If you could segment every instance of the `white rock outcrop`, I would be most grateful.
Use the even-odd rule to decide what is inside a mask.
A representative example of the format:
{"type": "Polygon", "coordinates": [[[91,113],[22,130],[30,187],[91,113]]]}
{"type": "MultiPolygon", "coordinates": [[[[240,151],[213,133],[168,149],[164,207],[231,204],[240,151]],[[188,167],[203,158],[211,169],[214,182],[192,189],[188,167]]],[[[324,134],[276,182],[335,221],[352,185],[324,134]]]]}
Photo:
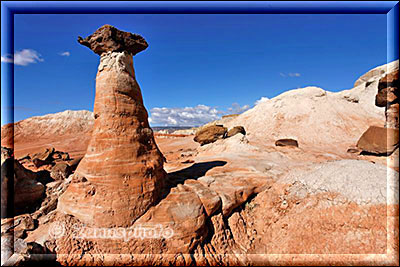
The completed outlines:
{"type": "Polygon", "coordinates": [[[371,71],[361,77],[361,81],[368,80],[368,82],[358,82],[356,87],[338,92],[331,92],[312,86],[287,91],[275,97],[261,102],[253,108],[226,122],[224,126],[229,128],[238,125],[243,126],[246,130],[250,142],[255,139],[262,140],[268,143],[280,138],[293,138],[299,142],[299,146],[305,145],[319,146],[340,144],[344,142],[355,143],[363,132],[371,125],[384,125],[385,115],[383,110],[375,105],[375,97],[378,90],[377,86],[380,78],[388,71],[398,68],[398,60],[389,64],[376,68],[380,71],[371,71]]]}

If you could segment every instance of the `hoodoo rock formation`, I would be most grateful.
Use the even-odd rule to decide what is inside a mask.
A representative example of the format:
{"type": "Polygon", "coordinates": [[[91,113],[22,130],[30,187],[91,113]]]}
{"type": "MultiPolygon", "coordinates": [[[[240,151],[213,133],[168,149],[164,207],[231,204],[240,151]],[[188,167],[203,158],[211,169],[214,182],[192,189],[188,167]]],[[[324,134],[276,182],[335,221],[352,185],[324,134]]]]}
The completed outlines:
{"type": "Polygon", "coordinates": [[[104,25],[91,35],[84,39],[78,38],[79,43],[88,47],[101,57],[96,78],[96,94],[94,106],[95,121],[91,138],[85,155],[78,165],[73,177],[73,181],[59,200],[58,210],[66,214],[72,215],[86,224],[101,227],[122,227],[129,226],[158,201],[166,173],[163,169],[163,157],[154,140],[153,132],[148,123],[148,114],[144,106],[140,88],[136,80],[133,65],[133,55],[146,49],[148,45],[143,37],[119,30],[109,25],[104,25]]]}
{"type": "Polygon", "coordinates": [[[78,40],[101,56],[97,77],[94,113],[87,111],[67,111],[35,117],[2,127],[2,146],[13,143],[14,150],[2,149],[2,189],[15,188],[13,194],[2,195],[2,213],[6,204],[21,204],[23,214],[1,219],[2,255],[6,266],[30,264],[36,257],[49,256],[63,266],[116,266],[171,265],[175,266],[298,265],[382,265],[399,266],[399,201],[398,128],[382,127],[385,122],[385,109],[375,105],[375,100],[394,104],[390,80],[377,89],[384,76],[398,69],[398,61],[375,68],[359,78],[354,88],[331,93],[315,86],[291,90],[273,98],[261,101],[253,108],[239,115],[231,115],[191,130],[191,135],[153,135],[134,74],[132,56],[147,47],[144,40],[106,25],[87,38],[78,40]],[[361,143],[355,144],[368,127],[361,143]],[[12,195],[22,201],[13,202],[12,195]]]}

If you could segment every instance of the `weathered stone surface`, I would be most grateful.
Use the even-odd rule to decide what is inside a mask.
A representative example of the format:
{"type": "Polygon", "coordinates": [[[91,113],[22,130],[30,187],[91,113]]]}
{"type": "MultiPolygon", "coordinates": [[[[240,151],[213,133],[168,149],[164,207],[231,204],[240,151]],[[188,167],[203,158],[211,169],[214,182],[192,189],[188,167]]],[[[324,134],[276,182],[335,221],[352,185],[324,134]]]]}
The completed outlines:
{"type": "Polygon", "coordinates": [[[392,104],[388,107],[387,107],[385,112],[386,118],[385,127],[390,128],[399,128],[399,103],[394,103],[396,104],[392,104]]]}
{"type": "Polygon", "coordinates": [[[357,79],[357,80],[354,85],[354,87],[356,87],[365,83],[373,82],[376,79],[378,79],[384,76],[386,72],[391,72],[397,69],[398,71],[399,67],[399,61],[397,60],[387,64],[379,66],[375,68],[370,70],[357,79]]]}
{"type": "MultiPolygon", "coordinates": [[[[385,106],[393,102],[397,99],[397,97],[395,93],[397,93],[397,88],[395,87],[385,87],[381,89],[379,88],[378,94],[376,96],[375,105],[379,107],[387,107],[385,106]]],[[[382,83],[379,84],[382,86],[382,83]]]]}
{"type": "Polygon", "coordinates": [[[9,235],[2,236],[2,260],[2,265],[9,266],[19,266],[34,265],[48,261],[49,265],[54,265],[55,255],[51,255],[49,250],[39,244],[35,242],[27,242],[20,238],[15,237],[11,234],[7,234],[9,235]],[[3,252],[6,252],[4,256],[3,252]]]}
{"type": "Polygon", "coordinates": [[[53,160],[59,160],[66,161],[70,160],[70,158],[69,153],[60,151],[55,151],[52,156],[53,160]]]}
{"type": "Polygon", "coordinates": [[[68,177],[72,172],[70,165],[64,162],[60,162],[58,163],[52,167],[50,174],[51,177],[55,180],[62,180],[68,178],[68,177]]]}
{"type": "Polygon", "coordinates": [[[213,125],[202,129],[197,132],[194,138],[194,141],[199,143],[202,145],[212,143],[219,139],[223,138],[227,131],[227,128],[219,125],[213,125]]]}
{"type": "Polygon", "coordinates": [[[71,171],[75,171],[76,169],[83,157],[78,157],[76,158],[75,158],[68,162],[68,165],[71,167],[71,171]]]}
{"type": "Polygon", "coordinates": [[[91,35],[83,39],[82,37],[78,37],[78,42],[83,45],[88,47],[94,52],[99,55],[108,52],[122,52],[126,51],[133,55],[135,55],[140,52],[146,49],[148,45],[144,38],[140,35],[122,31],[110,25],[104,25],[97,30],[91,35]]]}
{"type": "Polygon", "coordinates": [[[41,223],[45,223],[53,217],[49,215],[57,208],[58,198],[64,193],[71,181],[71,179],[67,178],[69,179],[54,181],[46,184],[46,189],[45,196],[43,200],[40,204],[40,208],[31,216],[34,218],[40,218],[41,222],[41,223]]]}
{"type": "Polygon", "coordinates": [[[236,126],[234,127],[227,132],[226,137],[227,138],[231,137],[239,133],[242,133],[240,134],[246,135],[246,132],[243,126],[236,126]]]}
{"type": "Polygon", "coordinates": [[[255,182],[251,179],[244,181],[239,178],[219,179],[207,176],[202,177],[197,180],[201,183],[211,191],[215,192],[220,197],[222,206],[221,210],[224,217],[228,217],[232,212],[236,208],[242,204],[250,197],[257,192],[258,189],[261,188],[257,182],[255,182]]]}
{"type": "MultiPolygon", "coordinates": [[[[7,149],[2,147],[1,184],[2,191],[1,196],[1,205],[2,209],[7,210],[13,203],[14,212],[17,213],[29,210],[35,206],[37,201],[43,197],[44,191],[44,187],[42,183],[37,182],[38,175],[35,173],[23,167],[18,161],[14,159],[13,154],[11,149],[7,149]]],[[[7,217],[8,215],[2,213],[2,217],[7,217]]]]}
{"type": "Polygon", "coordinates": [[[384,106],[388,103],[392,103],[394,101],[398,98],[398,95],[399,69],[388,74],[379,80],[378,91],[378,93],[376,97],[376,105],[379,106],[384,106]]]}
{"type": "Polygon", "coordinates": [[[134,223],[130,230],[139,229],[147,229],[151,231],[139,231],[137,235],[132,232],[129,239],[104,239],[86,238],[80,239],[73,235],[70,230],[72,225],[78,226],[82,224],[71,216],[61,220],[66,224],[67,233],[60,238],[56,239],[57,249],[57,259],[61,264],[72,265],[84,262],[97,265],[118,265],[122,264],[133,265],[141,265],[145,263],[152,265],[174,264],[182,254],[186,254],[193,253],[194,249],[206,239],[208,232],[206,221],[206,215],[202,203],[195,193],[188,187],[183,185],[179,185],[173,188],[166,198],[162,199],[158,205],[150,208],[147,212],[134,223]],[[115,257],[118,254],[128,254],[126,259],[115,257]],[[139,256],[145,254],[149,255],[148,259],[139,256]],[[101,257],[96,258],[94,254],[100,254],[101,257]],[[131,255],[139,255],[132,258],[128,257],[131,255]],[[157,255],[162,255],[162,258],[158,258],[157,255]],[[151,254],[156,255],[155,259],[151,254]]]}
{"type": "Polygon", "coordinates": [[[386,119],[385,127],[390,128],[399,128],[399,103],[398,99],[399,93],[398,87],[399,79],[398,81],[399,75],[399,69],[394,71],[387,74],[387,75],[380,79],[378,87],[378,92],[375,99],[375,105],[381,107],[385,107],[385,111],[386,119]]]}
{"type": "Polygon", "coordinates": [[[351,153],[358,154],[362,152],[363,151],[359,148],[354,146],[352,146],[347,149],[347,153],[351,153]]]}
{"type": "Polygon", "coordinates": [[[30,209],[37,201],[41,199],[44,195],[45,188],[42,183],[37,182],[37,174],[24,168],[18,161],[14,160],[14,174],[15,172],[14,181],[14,207],[18,210],[23,210],[30,209]]]}
{"type": "Polygon", "coordinates": [[[364,134],[360,138],[357,143],[357,147],[363,151],[368,153],[379,154],[390,154],[398,147],[399,143],[399,131],[398,129],[378,127],[376,126],[370,126],[364,134]]]}
{"type": "Polygon", "coordinates": [[[31,215],[27,214],[28,215],[23,215],[15,217],[14,220],[14,235],[19,238],[25,238],[26,236],[26,232],[29,231],[36,229],[37,225],[37,220],[33,219],[31,215]]]}
{"type": "Polygon", "coordinates": [[[37,153],[33,155],[32,156],[32,161],[36,168],[38,168],[44,165],[50,164],[53,160],[53,155],[55,151],[55,149],[53,148],[47,148],[42,152],[37,153]]]}
{"type": "Polygon", "coordinates": [[[47,148],[42,152],[37,153],[33,155],[32,154],[32,159],[36,159],[35,158],[45,161],[51,161],[52,159],[52,157],[55,151],[55,148],[47,148]]]}
{"type": "Polygon", "coordinates": [[[188,253],[192,252],[196,245],[204,240],[207,234],[206,219],[207,217],[205,213],[203,203],[192,189],[184,185],[178,185],[177,187],[172,189],[168,196],[137,221],[136,225],[140,225],[148,223],[155,225],[160,224],[162,225],[163,229],[171,229],[173,234],[170,239],[166,239],[168,253],[188,253]]]}
{"type": "Polygon", "coordinates": [[[163,157],[154,140],[153,132],[148,123],[148,115],[144,106],[140,88],[135,78],[132,55],[142,50],[143,46],[140,46],[141,50],[134,51],[141,42],[137,43],[137,37],[114,30],[112,27],[106,25],[86,40],[95,42],[90,47],[96,52],[102,54],[96,80],[96,95],[94,107],[95,121],[91,138],[85,155],[79,164],[74,174],[73,181],[58,202],[58,210],[76,217],[83,222],[92,225],[104,227],[119,226],[129,226],[149,209],[159,199],[165,176],[163,168],[163,157]],[[98,35],[102,36],[104,43],[97,43],[96,39],[98,35]],[[132,38],[131,43],[127,38],[132,38]]]}
{"type": "Polygon", "coordinates": [[[277,146],[287,146],[298,147],[298,143],[297,140],[291,139],[280,139],[275,142],[276,147],[277,146]]]}
{"type": "Polygon", "coordinates": [[[40,168],[40,167],[48,164],[51,163],[46,161],[36,158],[32,160],[32,162],[36,168],[40,168]]]}
{"type": "Polygon", "coordinates": [[[221,199],[218,195],[218,194],[208,188],[198,181],[190,179],[191,180],[186,180],[184,185],[188,187],[194,191],[197,195],[201,201],[203,205],[208,216],[212,215],[220,208],[222,204],[221,199]]]}

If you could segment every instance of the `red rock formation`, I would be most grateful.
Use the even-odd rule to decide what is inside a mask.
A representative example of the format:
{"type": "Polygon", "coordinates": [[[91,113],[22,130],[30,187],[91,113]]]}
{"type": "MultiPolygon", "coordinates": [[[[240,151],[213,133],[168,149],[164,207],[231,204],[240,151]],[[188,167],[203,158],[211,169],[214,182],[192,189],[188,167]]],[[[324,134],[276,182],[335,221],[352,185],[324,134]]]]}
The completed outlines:
{"type": "Polygon", "coordinates": [[[390,128],[399,128],[399,116],[398,87],[399,69],[388,74],[381,79],[380,79],[378,87],[378,92],[375,100],[375,104],[380,107],[385,107],[385,111],[386,119],[385,127],[390,128]]]}
{"type": "Polygon", "coordinates": [[[94,107],[95,121],[93,131],[86,154],[79,164],[74,175],[73,182],[59,200],[58,210],[64,213],[72,215],[87,224],[103,227],[122,226],[129,226],[149,209],[158,199],[165,175],[163,168],[163,157],[154,140],[153,132],[148,123],[148,115],[143,103],[141,91],[135,78],[132,55],[145,49],[147,45],[143,38],[120,31],[106,24],[83,41],[79,39],[80,43],[88,46],[96,53],[101,55],[100,63],[96,79],[96,94],[94,107]],[[138,45],[135,40],[140,40],[138,45]]]}
{"type": "Polygon", "coordinates": [[[41,183],[37,181],[39,175],[25,168],[16,160],[14,158],[12,150],[1,146],[1,200],[2,218],[12,216],[13,213],[11,207],[13,207],[13,209],[16,214],[30,211],[35,208],[44,195],[45,188],[41,183]]]}

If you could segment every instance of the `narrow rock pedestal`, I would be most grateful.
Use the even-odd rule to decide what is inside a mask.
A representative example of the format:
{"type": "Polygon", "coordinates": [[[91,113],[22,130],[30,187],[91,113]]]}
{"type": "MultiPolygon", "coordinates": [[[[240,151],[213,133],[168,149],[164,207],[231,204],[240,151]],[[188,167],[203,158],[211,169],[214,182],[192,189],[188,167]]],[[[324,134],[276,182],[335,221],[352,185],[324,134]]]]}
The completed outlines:
{"type": "Polygon", "coordinates": [[[58,210],[66,214],[73,215],[85,224],[101,227],[128,227],[158,201],[166,173],[163,169],[163,157],[154,140],[153,132],[148,123],[148,115],[144,106],[140,88],[136,80],[133,65],[133,55],[147,48],[147,43],[141,36],[123,32],[109,25],[105,25],[85,39],[79,38],[78,42],[88,47],[101,56],[96,79],[96,94],[94,107],[95,121],[92,136],[86,153],[76,169],[72,182],[67,190],[59,199],[58,210]]]}

